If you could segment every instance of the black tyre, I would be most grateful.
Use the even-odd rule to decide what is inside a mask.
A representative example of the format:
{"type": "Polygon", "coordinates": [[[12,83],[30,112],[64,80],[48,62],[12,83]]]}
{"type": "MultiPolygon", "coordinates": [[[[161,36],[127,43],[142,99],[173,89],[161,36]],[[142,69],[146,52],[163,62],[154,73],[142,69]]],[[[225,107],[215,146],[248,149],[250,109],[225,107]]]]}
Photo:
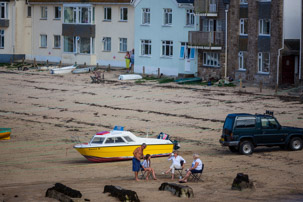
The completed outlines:
{"type": "Polygon", "coordinates": [[[302,149],[303,145],[303,140],[301,138],[297,137],[294,137],[290,140],[289,145],[289,149],[293,151],[300,150],[302,149]]]}
{"type": "Polygon", "coordinates": [[[253,153],[254,147],[252,143],[250,142],[252,141],[244,141],[240,143],[240,145],[239,152],[244,155],[251,155],[253,153]]]}
{"type": "Polygon", "coordinates": [[[229,146],[229,150],[234,153],[238,152],[239,150],[237,147],[233,146],[229,146]]]}

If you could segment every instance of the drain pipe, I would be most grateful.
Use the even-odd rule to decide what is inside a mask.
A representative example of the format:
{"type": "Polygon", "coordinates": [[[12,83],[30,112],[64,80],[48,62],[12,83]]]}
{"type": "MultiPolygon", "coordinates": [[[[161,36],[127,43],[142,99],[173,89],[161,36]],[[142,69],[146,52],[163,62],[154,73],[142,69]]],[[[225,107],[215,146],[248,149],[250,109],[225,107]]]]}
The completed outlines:
{"type": "Polygon", "coordinates": [[[303,18],[302,14],[302,10],[303,4],[302,6],[302,1],[300,1],[301,3],[301,7],[300,5],[301,11],[301,19],[300,34],[300,49],[299,64],[299,81],[301,81],[302,77],[302,69],[301,71],[302,67],[302,22],[303,18]]]}
{"type": "Polygon", "coordinates": [[[283,15],[282,19],[283,17],[282,24],[282,47],[279,49],[278,50],[277,65],[277,73],[276,77],[277,77],[276,85],[276,89],[278,88],[279,84],[279,66],[280,68],[279,61],[281,53],[281,52],[284,48],[284,23],[285,25],[284,20],[285,22],[284,12],[285,0],[283,3],[283,11],[282,9],[283,14],[282,17],[283,15]]]}

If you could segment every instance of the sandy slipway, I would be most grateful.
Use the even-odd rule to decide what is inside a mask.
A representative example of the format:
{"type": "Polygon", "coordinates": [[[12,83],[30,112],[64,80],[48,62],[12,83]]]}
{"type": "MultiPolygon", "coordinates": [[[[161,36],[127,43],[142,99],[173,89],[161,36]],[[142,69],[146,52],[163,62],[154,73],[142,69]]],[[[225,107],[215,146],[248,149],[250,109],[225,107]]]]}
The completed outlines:
{"type": "Polygon", "coordinates": [[[83,197],[95,201],[116,201],[116,199],[103,193],[103,187],[110,184],[135,191],[141,201],[184,201],[170,193],[157,191],[163,182],[177,183],[161,173],[171,165],[166,158],[152,158],[152,166],[155,170],[158,180],[135,182],[130,161],[107,163],[90,163],[71,147],[78,141],[87,142],[95,132],[111,130],[115,125],[122,125],[128,130],[144,138],[148,132],[149,137],[156,137],[161,131],[169,134],[181,143],[180,155],[187,160],[185,167],[191,166],[193,153],[199,153],[205,166],[204,172],[202,176],[203,182],[187,183],[193,190],[196,199],[207,201],[242,201],[268,200],[282,201],[286,199],[298,197],[303,193],[303,151],[291,152],[275,147],[258,147],[252,156],[244,156],[230,153],[228,149],[220,147],[219,140],[225,117],[230,113],[263,113],[267,110],[272,110],[282,125],[299,127],[303,126],[303,105],[297,96],[291,96],[280,90],[276,96],[272,89],[263,89],[261,94],[258,88],[248,87],[240,89],[239,87],[215,87],[192,85],[179,85],[174,83],[162,84],[152,81],[148,81],[138,84],[133,81],[119,81],[118,76],[126,72],[113,71],[105,73],[105,81],[99,84],[91,84],[90,74],[80,74],[52,75],[47,72],[11,70],[0,68],[0,119],[1,127],[12,128],[11,140],[0,142],[0,200],[11,201],[54,201],[44,197],[45,191],[57,182],[81,191],[83,197]],[[230,189],[237,172],[248,174],[255,186],[255,190],[235,191],[230,189]]]}

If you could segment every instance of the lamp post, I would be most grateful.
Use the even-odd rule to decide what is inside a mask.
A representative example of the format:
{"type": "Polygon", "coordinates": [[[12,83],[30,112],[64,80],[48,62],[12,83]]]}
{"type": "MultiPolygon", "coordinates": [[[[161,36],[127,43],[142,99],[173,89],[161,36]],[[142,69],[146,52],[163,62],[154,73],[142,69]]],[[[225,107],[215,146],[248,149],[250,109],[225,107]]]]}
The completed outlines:
{"type": "Polygon", "coordinates": [[[229,8],[230,0],[223,0],[223,2],[225,6],[225,72],[224,76],[225,80],[225,84],[227,81],[227,50],[228,46],[227,43],[228,29],[227,31],[228,25],[228,12],[229,8]]]}

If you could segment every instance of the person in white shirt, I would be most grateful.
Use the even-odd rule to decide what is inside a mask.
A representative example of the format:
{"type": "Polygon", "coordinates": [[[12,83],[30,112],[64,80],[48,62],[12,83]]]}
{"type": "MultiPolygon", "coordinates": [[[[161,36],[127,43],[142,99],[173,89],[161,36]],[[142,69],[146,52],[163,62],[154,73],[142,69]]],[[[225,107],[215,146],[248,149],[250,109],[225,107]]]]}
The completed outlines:
{"type": "Polygon", "coordinates": [[[185,166],[184,165],[186,162],[182,157],[183,156],[179,156],[177,151],[175,151],[169,156],[168,160],[170,161],[171,159],[172,163],[169,169],[165,172],[162,173],[164,174],[168,174],[170,171],[172,174],[172,181],[174,178],[174,173],[175,169],[181,169],[185,166]],[[181,166],[181,161],[183,161],[183,166],[182,164],[181,166]]]}
{"type": "Polygon", "coordinates": [[[192,164],[191,168],[188,169],[186,174],[184,178],[179,180],[180,183],[186,183],[191,173],[202,173],[203,169],[203,164],[201,160],[200,159],[198,154],[194,154],[193,157],[194,160],[192,164]]]}
{"type": "Polygon", "coordinates": [[[145,157],[145,158],[141,165],[142,169],[145,169],[143,170],[149,172],[147,173],[146,180],[148,180],[150,174],[152,173],[153,179],[156,180],[157,180],[156,175],[155,177],[155,172],[153,168],[151,168],[151,163],[150,158],[151,160],[151,155],[149,154],[148,153],[145,157]]]}

